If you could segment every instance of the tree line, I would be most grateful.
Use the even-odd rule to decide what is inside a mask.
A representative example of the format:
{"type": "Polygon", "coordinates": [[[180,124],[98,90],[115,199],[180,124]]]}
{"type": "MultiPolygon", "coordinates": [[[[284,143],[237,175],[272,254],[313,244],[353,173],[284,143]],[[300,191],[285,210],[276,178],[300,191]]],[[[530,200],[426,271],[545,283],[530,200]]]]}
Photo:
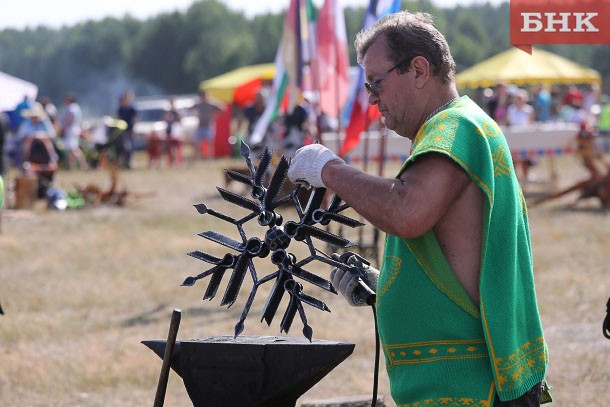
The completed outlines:
{"type": "MultiPolygon", "coordinates": [[[[67,92],[74,92],[90,114],[106,114],[114,112],[119,94],[126,89],[133,89],[138,96],[168,94],[195,93],[200,82],[241,66],[273,62],[282,33],[284,13],[268,13],[248,18],[241,12],[233,10],[217,0],[197,0],[184,12],[163,13],[146,20],[138,20],[129,16],[89,21],[56,29],[42,26],[22,30],[8,29],[0,31],[0,71],[31,81],[39,86],[39,95],[46,95],[58,103],[67,92]]],[[[437,25],[446,36],[452,50],[459,71],[509,48],[509,1],[497,6],[486,4],[438,8],[432,0],[402,0],[402,8],[412,11],[427,11],[435,16],[437,25]]],[[[604,78],[610,79],[610,45],[557,45],[544,48],[601,72],[604,78]]],[[[356,64],[353,40],[362,25],[365,7],[344,9],[351,65],[356,64]]]]}

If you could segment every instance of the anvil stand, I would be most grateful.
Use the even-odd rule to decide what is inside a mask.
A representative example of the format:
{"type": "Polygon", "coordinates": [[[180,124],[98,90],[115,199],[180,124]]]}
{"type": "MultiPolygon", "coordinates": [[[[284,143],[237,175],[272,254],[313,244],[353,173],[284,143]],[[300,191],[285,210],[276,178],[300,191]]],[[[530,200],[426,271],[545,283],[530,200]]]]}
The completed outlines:
{"type": "MultiPolygon", "coordinates": [[[[351,354],[356,345],[323,340],[309,340],[299,337],[267,336],[215,336],[210,338],[177,341],[171,358],[171,367],[182,379],[194,407],[295,407],[298,399],[351,354]]],[[[148,340],[142,342],[159,356],[163,358],[167,340],[148,340]]]]}

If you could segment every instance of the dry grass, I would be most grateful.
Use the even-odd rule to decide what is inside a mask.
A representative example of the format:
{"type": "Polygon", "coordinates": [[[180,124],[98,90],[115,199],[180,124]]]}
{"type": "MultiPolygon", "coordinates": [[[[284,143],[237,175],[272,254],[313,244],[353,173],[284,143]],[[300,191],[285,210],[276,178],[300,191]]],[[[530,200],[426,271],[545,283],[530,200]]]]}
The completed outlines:
{"type": "MultiPolygon", "coordinates": [[[[222,249],[208,245],[195,234],[208,229],[227,231],[225,226],[197,214],[191,205],[202,201],[214,208],[224,208],[213,187],[224,184],[221,169],[237,164],[227,159],[180,169],[155,170],[137,169],[120,175],[131,192],[154,192],[154,196],[137,200],[126,208],[101,207],[65,212],[50,211],[41,206],[31,211],[4,211],[0,241],[0,299],[6,315],[0,317],[0,406],[37,406],[140,406],[152,404],[161,361],[139,342],[144,339],[165,338],[172,308],[184,310],[179,336],[183,339],[231,334],[244,300],[228,311],[217,304],[201,301],[205,283],[189,289],[179,286],[185,277],[202,271],[202,264],[185,255],[188,251],[201,249],[222,254],[222,249]]],[[[529,209],[540,306],[551,355],[549,379],[554,388],[555,406],[607,406],[610,389],[610,343],[600,333],[610,286],[608,254],[610,239],[610,217],[597,211],[597,202],[583,202],[575,211],[560,208],[565,200],[529,209]]],[[[351,394],[370,394],[373,374],[374,331],[370,310],[349,308],[338,296],[321,295],[333,313],[307,312],[316,338],[357,343],[355,353],[304,396],[304,400],[351,394]]],[[[106,172],[73,172],[58,173],[58,182],[63,188],[92,181],[104,186],[108,181],[106,172]]],[[[264,300],[262,296],[254,305],[244,334],[278,335],[278,320],[269,328],[257,322],[264,300]]],[[[172,372],[166,398],[167,406],[191,405],[180,378],[172,372]]],[[[584,175],[569,156],[558,161],[563,185],[584,175]]],[[[380,391],[389,400],[387,377],[382,369],[380,391]]],[[[301,335],[298,318],[290,334],[301,335]]]]}

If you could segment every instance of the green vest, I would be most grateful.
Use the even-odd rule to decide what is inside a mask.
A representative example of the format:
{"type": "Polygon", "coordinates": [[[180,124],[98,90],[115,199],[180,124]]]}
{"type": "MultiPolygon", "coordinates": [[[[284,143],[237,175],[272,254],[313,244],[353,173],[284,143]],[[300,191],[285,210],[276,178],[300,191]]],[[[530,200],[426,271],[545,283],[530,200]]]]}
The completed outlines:
{"type": "Polygon", "coordinates": [[[436,405],[459,406],[491,406],[496,393],[504,400],[511,400],[519,397],[544,378],[547,362],[547,354],[535,294],[532,258],[526,205],[512,165],[511,155],[504,136],[495,122],[467,97],[462,97],[424,124],[414,139],[412,152],[398,176],[421,155],[432,152],[444,154],[461,166],[485,194],[480,280],[480,304],[474,304],[451,269],[432,231],[412,240],[387,235],[383,263],[377,293],[379,332],[383,344],[392,395],[399,407],[436,405]]]}

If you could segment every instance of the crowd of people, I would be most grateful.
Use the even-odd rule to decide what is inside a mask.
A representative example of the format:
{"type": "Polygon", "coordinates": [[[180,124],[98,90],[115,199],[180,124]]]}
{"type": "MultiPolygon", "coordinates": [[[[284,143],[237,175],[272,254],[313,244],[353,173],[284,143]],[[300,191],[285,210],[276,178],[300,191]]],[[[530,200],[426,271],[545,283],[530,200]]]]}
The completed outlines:
{"type": "MultiPolygon", "coordinates": [[[[604,153],[610,153],[610,99],[608,95],[602,94],[598,85],[594,83],[586,86],[567,85],[561,86],[548,86],[540,84],[536,86],[520,88],[513,84],[507,84],[501,81],[493,89],[485,89],[481,104],[495,121],[505,129],[522,128],[542,123],[563,123],[577,125],[578,130],[574,132],[574,143],[577,147],[575,151],[579,155],[584,139],[594,148],[604,153]],[[583,133],[591,136],[583,139],[583,133]]],[[[535,157],[513,157],[516,167],[520,169],[522,182],[526,183],[534,178],[529,169],[537,163],[535,157]]]]}
{"type": "MultiPolygon", "coordinates": [[[[601,109],[608,104],[608,95],[602,94],[598,85],[594,84],[586,86],[548,86],[540,84],[533,87],[525,87],[521,88],[515,85],[500,82],[492,89],[485,89],[482,103],[488,113],[500,126],[513,127],[519,127],[531,125],[537,122],[558,122],[582,124],[583,123],[592,128],[597,128],[601,117],[601,109]]],[[[602,124],[606,132],[609,119],[606,118],[602,124]]],[[[610,117],[606,111],[603,117],[610,117]]]]}
{"type": "MultiPolygon", "coordinates": [[[[199,99],[186,107],[177,107],[173,96],[168,97],[164,113],[160,119],[165,125],[162,131],[156,129],[145,134],[136,134],[134,130],[140,118],[133,91],[127,90],[119,96],[115,113],[98,120],[88,121],[83,118],[83,111],[75,95],[71,92],[65,95],[62,106],[58,108],[47,96],[41,97],[35,101],[25,97],[12,111],[0,114],[0,176],[12,167],[25,174],[34,174],[39,180],[39,198],[44,197],[47,189],[52,184],[57,170],[90,169],[112,165],[125,170],[132,168],[134,152],[138,144],[141,149],[143,143],[148,156],[148,167],[162,167],[162,156],[167,156],[167,167],[179,166],[184,163],[184,145],[188,145],[192,150],[191,162],[196,159],[209,159],[215,157],[214,149],[217,117],[226,111],[226,106],[211,97],[206,90],[199,91],[199,99]],[[185,117],[196,118],[196,127],[188,127],[190,134],[186,137],[185,117]]],[[[272,122],[262,140],[253,146],[254,150],[267,146],[278,153],[292,155],[297,148],[311,141],[315,128],[315,118],[308,100],[302,97],[294,109],[272,122]]],[[[261,88],[250,105],[233,109],[234,117],[231,128],[231,133],[249,142],[256,124],[265,110],[268,92],[268,88],[261,88]]],[[[193,126],[191,119],[187,126],[193,126]]]]}

